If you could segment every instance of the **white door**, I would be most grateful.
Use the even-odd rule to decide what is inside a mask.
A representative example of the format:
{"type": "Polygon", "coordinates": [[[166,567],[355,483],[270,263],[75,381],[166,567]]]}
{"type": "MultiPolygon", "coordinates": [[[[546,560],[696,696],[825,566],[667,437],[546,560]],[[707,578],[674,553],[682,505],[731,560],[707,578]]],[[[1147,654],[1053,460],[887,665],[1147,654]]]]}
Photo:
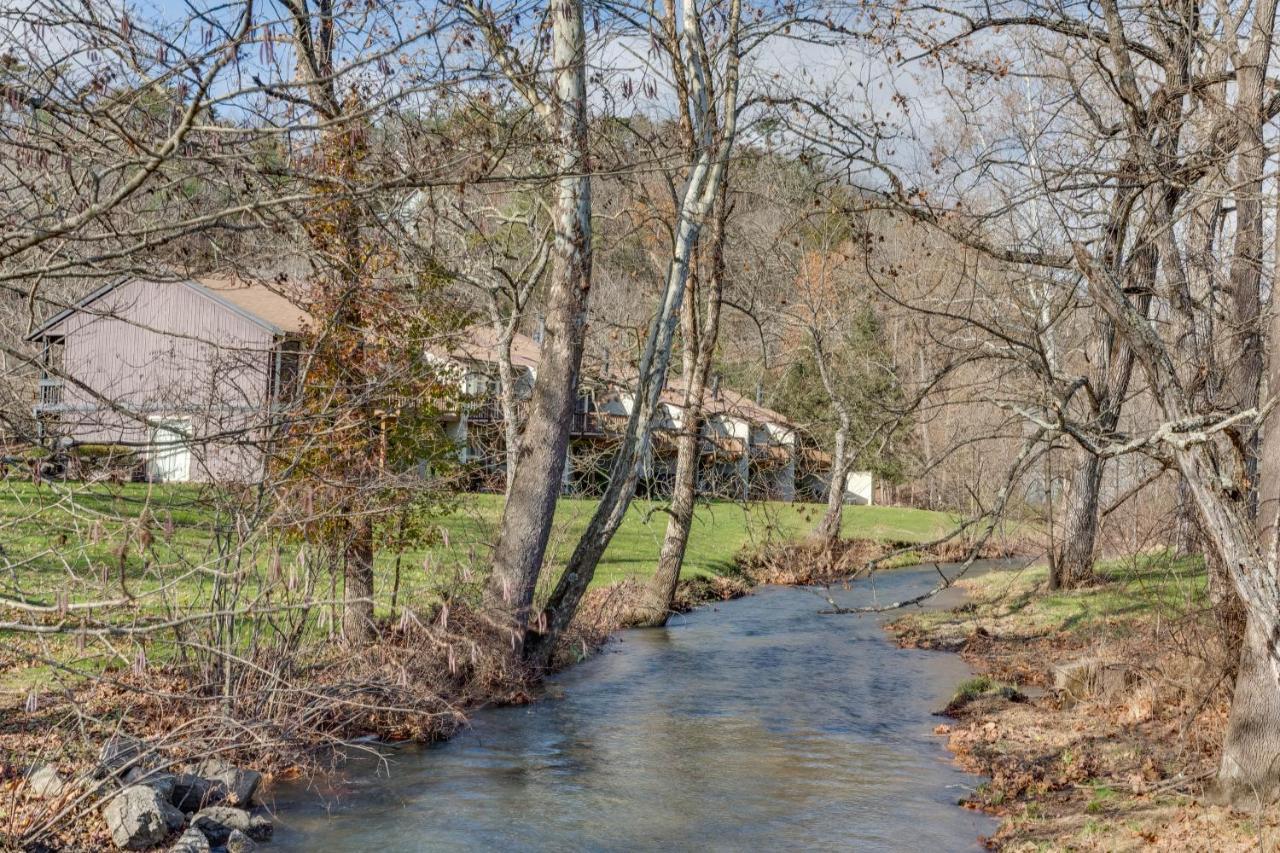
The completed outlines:
{"type": "Polygon", "coordinates": [[[153,480],[164,482],[184,482],[190,479],[191,453],[189,440],[191,432],[189,419],[178,418],[155,421],[151,429],[150,475],[153,480]]]}

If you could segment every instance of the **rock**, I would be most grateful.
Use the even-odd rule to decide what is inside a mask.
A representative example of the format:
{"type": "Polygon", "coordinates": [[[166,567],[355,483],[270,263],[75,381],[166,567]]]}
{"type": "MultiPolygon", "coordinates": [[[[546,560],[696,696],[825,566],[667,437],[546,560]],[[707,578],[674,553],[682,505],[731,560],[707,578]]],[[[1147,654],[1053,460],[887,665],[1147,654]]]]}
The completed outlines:
{"type": "Polygon", "coordinates": [[[119,775],[132,766],[143,763],[150,747],[145,741],[125,735],[113,735],[100,749],[98,759],[98,776],[119,775]]]}
{"type": "Polygon", "coordinates": [[[31,770],[27,777],[27,784],[30,791],[33,795],[41,799],[53,799],[61,795],[67,788],[67,783],[54,768],[47,765],[38,765],[31,770]]]}
{"type": "Polygon", "coordinates": [[[219,804],[227,797],[227,788],[223,783],[212,781],[193,773],[181,773],[176,776],[170,800],[173,805],[184,812],[193,812],[201,810],[207,806],[219,804]]]}
{"type": "Polygon", "coordinates": [[[254,771],[241,769],[219,759],[209,759],[196,766],[195,772],[206,779],[220,783],[226,787],[226,799],[232,803],[246,808],[253,804],[253,798],[262,780],[262,775],[254,771]]]}
{"type": "Polygon", "coordinates": [[[240,830],[236,829],[231,832],[225,845],[227,853],[251,853],[257,849],[257,844],[250,838],[240,830]]]}
{"type": "Polygon", "coordinates": [[[163,800],[171,802],[176,782],[176,778],[173,774],[156,770],[147,770],[140,767],[130,767],[121,778],[125,786],[140,785],[146,785],[155,789],[163,800]]]}
{"type": "Polygon", "coordinates": [[[185,821],[184,815],[159,795],[156,789],[145,785],[135,785],[126,788],[110,799],[103,811],[103,817],[117,846],[124,849],[139,850],[154,846],[182,827],[185,821]]]}
{"type": "Polygon", "coordinates": [[[1109,662],[1096,657],[1088,657],[1054,667],[1054,690],[1058,695],[1064,707],[1071,707],[1083,700],[1092,698],[1113,699],[1125,692],[1137,682],[1137,675],[1127,665],[1109,662]]]}
{"type": "Polygon", "coordinates": [[[238,830],[253,840],[262,841],[269,840],[273,832],[273,825],[269,817],[261,811],[250,812],[237,808],[226,806],[212,806],[203,809],[192,818],[191,824],[206,834],[212,844],[224,844],[234,830],[238,830]]]}
{"type": "Polygon", "coordinates": [[[204,833],[192,827],[187,829],[170,850],[170,853],[210,853],[211,849],[209,842],[204,833]]]}

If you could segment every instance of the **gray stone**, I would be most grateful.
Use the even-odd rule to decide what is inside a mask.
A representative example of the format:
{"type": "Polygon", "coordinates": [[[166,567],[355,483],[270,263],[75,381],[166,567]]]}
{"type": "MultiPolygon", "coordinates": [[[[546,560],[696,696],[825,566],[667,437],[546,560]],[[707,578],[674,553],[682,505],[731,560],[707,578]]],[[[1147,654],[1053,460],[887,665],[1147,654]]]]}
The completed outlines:
{"type": "Polygon", "coordinates": [[[175,786],[176,778],[173,774],[157,770],[147,770],[140,767],[132,767],[121,777],[125,786],[136,785],[146,785],[155,789],[163,800],[171,801],[175,786]]]}
{"type": "Polygon", "coordinates": [[[147,785],[135,785],[126,788],[111,798],[103,810],[103,817],[117,846],[124,849],[139,850],[154,846],[182,827],[186,817],[158,794],[157,790],[147,785]]]}
{"type": "Polygon", "coordinates": [[[233,830],[238,830],[253,840],[262,841],[268,840],[273,835],[273,825],[269,817],[261,811],[248,812],[242,809],[226,806],[212,806],[201,810],[192,819],[191,824],[205,833],[213,844],[225,844],[233,830]]]}
{"type": "Polygon", "coordinates": [[[253,804],[253,798],[262,780],[262,775],[256,771],[240,769],[220,759],[209,759],[196,766],[195,773],[211,781],[220,783],[225,786],[227,801],[246,808],[253,804]]]}
{"type": "Polygon", "coordinates": [[[143,764],[150,748],[145,741],[125,735],[113,735],[100,749],[98,759],[98,776],[119,775],[136,764],[143,764]]]}
{"type": "Polygon", "coordinates": [[[27,784],[30,791],[34,796],[43,799],[52,799],[61,795],[67,788],[67,783],[55,769],[47,765],[38,765],[31,770],[27,777],[27,784]]]}
{"type": "Polygon", "coordinates": [[[174,806],[185,812],[199,811],[207,806],[219,804],[227,797],[227,789],[223,783],[212,781],[194,773],[181,773],[176,776],[170,800],[174,806]]]}
{"type": "Polygon", "coordinates": [[[257,844],[244,833],[237,829],[231,832],[225,845],[227,853],[251,853],[257,849],[257,844]]]}
{"type": "Polygon", "coordinates": [[[211,849],[209,842],[204,833],[192,827],[187,829],[170,850],[170,853],[210,853],[211,849]]]}

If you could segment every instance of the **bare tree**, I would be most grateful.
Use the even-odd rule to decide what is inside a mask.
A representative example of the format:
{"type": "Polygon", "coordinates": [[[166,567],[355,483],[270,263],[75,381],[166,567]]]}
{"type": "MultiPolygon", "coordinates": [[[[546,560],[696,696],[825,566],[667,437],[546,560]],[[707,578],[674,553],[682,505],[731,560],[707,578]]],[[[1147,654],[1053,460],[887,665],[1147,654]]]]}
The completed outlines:
{"type": "Polygon", "coordinates": [[[541,360],[494,553],[486,601],[510,636],[513,650],[520,650],[547,544],[564,469],[571,419],[578,392],[592,267],[590,170],[588,158],[588,123],[586,41],[582,3],[577,0],[557,0],[551,4],[537,34],[545,27],[550,32],[553,83],[547,91],[537,81],[537,60],[526,60],[507,37],[505,25],[488,6],[465,3],[460,7],[482,31],[494,60],[512,85],[544,121],[553,146],[556,178],[555,231],[541,360]]]}
{"type": "Polygon", "coordinates": [[[535,665],[547,666],[561,633],[569,625],[594,574],[596,566],[623,519],[634,494],[650,432],[666,381],[675,332],[681,314],[692,258],[708,216],[721,192],[735,140],[739,110],[739,45],[741,21],[741,0],[730,0],[718,57],[704,28],[712,18],[709,12],[694,0],[683,0],[679,13],[668,11],[669,35],[679,34],[678,40],[666,42],[668,62],[682,66],[682,75],[688,82],[688,116],[697,143],[697,158],[690,164],[677,207],[671,249],[658,309],[652,321],[639,361],[637,382],[625,434],[612,464],[609,485],[547,603],[531,653],[535,665]]]}
{"type": "MultiPolygon", "coordinates": [[[[917,215],[1000,262],[1082,276],[1063,292],[1061,304],[1079,306],[1056,323],[1097,310],[1103,319],[1102,360],[1051,362],[1038,347],[1029,365],[1044,391],[1039,398],[1009,404],[1048,435],[1068,435],[1082,448],[1075,492],[1090,493],[1098,479],[1094,465],[1138,452],[1177,469],[1198,512],[1201,531],[1247,609],[1247,629],[1216,790],[1237,803],[1268,801],[1280,790],[1280,741],[1274,734],[1280,708],[1276,630],[1280,617],[1273,518],[1255,516],[1257,480],[1266,494],[1274,472],[1257,470],[1255,445],[1275,404],[1260,397],[1263,224],[1261,192],[1266,156],[1261,140],[1280,103],[1264,96],[1275,25],[1275,3],[1263,0],[1224,8],[1185,3],[1173,17],[1152,5],[1103,3],[1096,17],[1072,17],[1059,8],[981,9],[951,19],[954,29],[922,36],[930,54],[945,53],[993,27],[1012,25],[1031,37],[1022,44],[1041,60],[1039,80],[1046,97],[1061,97],[1060,121],[1077,143],[1088,134],[1098,178],[1081,183],[1078,155],[1074,180],[1063,181],[1067,170],[1040,160],[1037,180],[1022,185],[1058,218],[1052,239],[1018,232],[1008,218],[940,213],[898,181],[895,168],[882,164],[893,194],[917,215]],[[1130,365],[1139,368],[1158,411],[1157,421],[1122,433],[1116,413],[1129,383],[1130,365]],[[1195,266],[1215,264],[1215,255],[1226,270],[1230,323],[1216,323],[1219,300],[1194,293],[1195,266]],[[1232,232],[1215,226],[1206,239],[1196,220],[1215,208],[1225,181],[1235,202],[1232,232]],[[1237,83],[1231,92],[1220,85],[1229,77],[1237,83]],[[1213,21],[1213,25],[1188,27],[1190,21],[1213,21]]],[[[1096,524],[1096,505],[1067,534],[1073,541],[1096,524]]],[[[1047,130],[1036,142],[1037,157],[1060,157],[1047,130]]],[[[1058,572],[1075,571],[1087,556],[1063,554],[1058,572]]]]}

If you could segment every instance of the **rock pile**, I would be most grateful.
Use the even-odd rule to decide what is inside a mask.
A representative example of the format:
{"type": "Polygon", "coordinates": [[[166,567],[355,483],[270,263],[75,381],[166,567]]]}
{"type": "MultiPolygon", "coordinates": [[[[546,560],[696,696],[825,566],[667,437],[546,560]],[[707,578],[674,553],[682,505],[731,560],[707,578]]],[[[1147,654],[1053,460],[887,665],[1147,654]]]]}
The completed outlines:
{"type": "MultiPolygon", "coordinates": [[[[177,837],[170,850],[182,853],[246,853],[272,836],[273,826],[270,816],[254,799],[262,779],[260,773],[236,767],[219,759],[209,759],[170,773],[147,742],[117,735],[101,748],[93,777],[81,781],[86,785],[112,791],[104,799],[102,814],[116,847],[128,850],[147,850],[177,837]]],[[[28,788],[35,797],[51,798],[61,795],[70,785],[52,767],[40,766],[28,773],[28,788]]]]}

